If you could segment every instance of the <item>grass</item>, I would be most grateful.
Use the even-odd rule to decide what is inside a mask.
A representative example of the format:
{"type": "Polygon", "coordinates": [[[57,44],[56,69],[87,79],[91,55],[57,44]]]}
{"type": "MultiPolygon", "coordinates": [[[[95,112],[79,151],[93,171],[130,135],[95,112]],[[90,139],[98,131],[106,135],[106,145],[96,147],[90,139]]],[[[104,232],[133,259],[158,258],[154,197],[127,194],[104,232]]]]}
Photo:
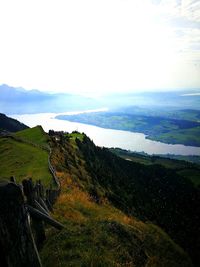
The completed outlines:
{"type": "Polygon", "coordinates": [[[184,160],[179,160],[167,158],[156,156],[146,156],[134,153],[129,152],[125,150],[119,149],[110,149],[113,153],[127,160],[128,160],[146,165],[150,165],[157,164],[161,165],[169,169],[173,169],[173,170],[177,171],[177,173],[186,178],[192,181],[192,182],[197,188],[200,184],[200,165],[195,163],[188,162],[184,160]]]}
{"type": "Polygon", "coordinates": [[[42,127],[41,126],[37,126],[32,128],[31,128],[20,131],[16,133],[15,132],[15,137],[16,136],[29,141],[39,145],[47,146],[48,145],[49,137],[44,131],[42,127]]]}
{"type": "MultiPolygon", "coordinates": [[[[78,134],[72,134],[67,144],[63,156],[60,150],[53,148],[53,162],[62,167],[57,175],[62,183],[62,192],[55,205],[54,210],[53,217],[66,226],[62,231],[53,230],[51,227],[47,228],[47,239],[40,253],[42,261],[44,267],[85,266],[116,266],[120,267],[124,266],[149,266],[147,267],[171,266],[178,267],[183,266],[191,266],[189,260],[185,254],[164,232],[154,225],[142,222],[133,217],[129,217],[119,210],[110,205],[106,199],[101,199],[101,203],[97,204],[88,193],[86,183],[83,179],[90,181],[91,177],[87,176],[87,172],[84,166],[84,162],[76,150],[74,150],[74,144],[78,134]],[[68,167],[66,167],[66,158],[68,163],[68,167]]],[[[31,177],[35,180],[40,178],[46,185],[52,181],[52,177],[49,173],[47,166],[48,153],[40,148],[8,138],[0,138],[0,177],[4,178],[8,178],[12,175],[16,176],[18,182],[27,177],[31,177]]],[[[34,142],[38,132],[41,138],[41,132],[37,128],[33,128],[33,133],[31,130],[20,133],[20,137],[27,139],[34,142]]],[[[40,144],[44,144],[45,141],[40,139],[40,144]]]]}
{"type": "Polygon", "coordinates": [[[181,266],[191,266],[187,257],[184,253],[161,229],[154,225],[142,222],[133,217],[129,217],[119,210],[106,203],[99,205],[92,201],[87,193],[82,191],[71,184],[71,188],[63,192],[56,203],[54,211],[54,217],[66,226],[60,233],[50,228],[48,232],[48,237],[44,247],[40,253],[42,260],[44,266],[52,267],[55,266],[59,267],[70,266],[114,266],[147,266],[151,267],[170,266],[176,267],[181,266]]]}
{"type": "Polygon", "coordinates": [[[74,131],[74,132],[67,134],[65,135],[72,140],[76,141],[74,140],[78,139],[80,139],[78,140],[83,141],[84,135],[84,134],[74,131]]]}
{"type": "Polygon", "coordinates": [[[196,128],[187,129],[181,130],[183,129],[173,130],[169,131],[171,132],[166,133],[162,133],[155,135],[151,135],[146,138],[148,138],[153,140],[160,141],[165,143],[178,144],[182,144],[192,146],[200,146],[200,127],[196,127],[196,128]]]}
{"type": "MultiPolygon", "coordinates": [[[[52,183],[52,177],[48,169],[48,153],[42,149],[29,145],[29,144],[16,141],[10,138],[0,138],[0,180],[6,180],[10,178],[10,176],[15,176],[17,182],[21,182],[24,178],[31,178],[35,180],[41,179],[44,185],[46,186],[52,183]]],[[[28,128],[29,132],[32,130],[28,128]]]]}
{"type": "MultiPolygon", "coordinates": [[[[166,267],[170,266],[177,267],[190,267],[191,263],[186,254],[161,229],[154,225],[142,222],[133,217],[129,217],[119,210],[110,205],[106,199],[102,197],[100,204],[96,203],[89,194],[84,179],[90,181],[91,178],[85,168],[84,163],[77,151],[73,149],[77,134],[73,133],[70,140],[62,154],[60,149],[53,148],[52,161],[60,167],[60,171],[57,175],[62,183],[62,191],[55,205],[53,217],[65,225],[65,228],[59,232],[49,227],[47,230],[47,239],[42,250],[40,252],[43,266],[53,267],[76,266],[107,266],[126,267],[131,266],[166,267]]],[[[0,175],[1,179],[7,179],[13,174],[19,183],[24,178],[31,177],[35,180],[40,178],[45,185],[51,184],[52,178],[49,172],[47,163],[48,153],[40,148],[8,138],[0,138],[0,175]]],[[[48,140],[40,127],[36,127],[17,134],[22,138],[41,144],[47,144],[48,140]]]]}
{"type": "MultiPolygon", "coordinates": [[[[71,167],[70,170],[61,171],[57,174],[62,184],[62,192],[54,207],[54,218],[64,224],[65,228],[59,232],[53,229],[49,228],[47,232],[47,239],[42,250],[40,252],[43,266],[54,267],[60,267],[69,266],[73,267],[80,266],[97,266],[126,267],[131,266],[166,267],[170,266],[177,267],[192,266],[188,258],[181,248],[174,243],[160,228],[152,224],[143,222],[133,217],[128,216],[118,209],[109,204],[105,198],[101,199],[101,203],[97,204],[89,194],[85,186],[81,186],[81,177],[76,176],[76,180],[74,177],[74,172],[71,167]]],[[[58,153],[59,158],[57,158],[58,162],[63,162],[58,153]]],[[[82,173],[86,180],[86,173],[83,169],[82,173]]],[[[66,150],[70,150],[69,146],[66,150]]]]}
{"type": "Polygon", "coordinates": [[[195,186],[200,186],[200,169],[185,169],[178,172],[178,173],[183,176],[188,178],[192,181],[195,186]]]}
{"type": "Polygon", "coordinates": [[[174,169],[182,167],[183,164],[179,163],[174,160],[173,160],[162,158],[150,156],[146,156],[134,155],[123,154],[123,151],[122,153],[118,154],[118,155],[127,160],[128,160],[139,163],[146,165],[160,164],[161,165],[167,168],[174,169]]]}
{"type": "Polygon", "coordinates": [[[119,156],[125,159],[131,160],[131,161],[147,165],[159,164],[167,168],[174,169],[180,169],[184,168],[189,165],[187,164],[193,165],[184,161],[178,160],[157,156],[141,155],[134,152],[130,152],[122,149],[113,148],[109,150],[119,156]]]}

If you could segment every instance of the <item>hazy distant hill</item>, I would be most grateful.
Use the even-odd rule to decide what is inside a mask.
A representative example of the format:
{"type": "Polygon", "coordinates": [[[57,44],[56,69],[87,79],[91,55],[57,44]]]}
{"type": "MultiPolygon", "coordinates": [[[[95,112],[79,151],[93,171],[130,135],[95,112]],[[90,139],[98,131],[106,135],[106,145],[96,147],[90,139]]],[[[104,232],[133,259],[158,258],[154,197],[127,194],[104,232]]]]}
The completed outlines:
{"type": "MultiPolygon", "coordinates": [[[[26,90],[20,87],[16,88],[4,84],[0,86],[0,112],[8,114],[42,113],[43,112],[60,112],[101,108],[106,107],[113,109],[118,108],[122,108],[134,106],[153,108],[156,113],[155,108],[159,110],[165,108],[165,112],[180,109],[195,109],[199,110],[200,104],[200,96],[191,94],[187,95],[188,91],[184,90],[180,91],[152,92],[114,93],[95,97],[88,97],[79,95],[63,93],[48,93],[37,90],[26,90]]],[[[197,92],[193,90],[189,90],[192,92],[197,92]]]]}
{"type": "Polygon", "coordinates": [[[10,118],[5,115],[0,113],[0,134],[2,131],[11,132],[15,132],[29,128],[29,127],[18,121],[14,119],[10,118]]]}
{"type": "MultiPolygon", "coordinates": [[[[144,107],[149,109],[153,109],[152,111],[156,112],[156,110],[164,110],[164,112],[172,110],[183,109],[191,109],[200,110],[200,95],[197,94],[200,90],[195,90],[189,89],[191,90],[176,90],[172,91],[168,90],[164,91],[140,92],[123,93],[119,93],[109,94],[105,97],[100,100],[104,103],[104,105],[108,106],[112,108],[122,108],[124,111],[124,107],[129,107],[129,112],[131,106],[144,107]]],[[[140,114],[142,110],[140,108],[139,112],[140,114]]]]}
{"type": "Polygon", "coordinates": [[[99,107],[97,101],[94,101],[94,99],[77,95],[67,94],[61,93],[55,94],[47,93],[36,90],[26,90],[22,88],[17,88],[9,86],[4,84],[0,86],[0,112],[8,114],[20,114],[31,113],[54,112],[59,112],[84,109],[87,109],[99,107]]]}

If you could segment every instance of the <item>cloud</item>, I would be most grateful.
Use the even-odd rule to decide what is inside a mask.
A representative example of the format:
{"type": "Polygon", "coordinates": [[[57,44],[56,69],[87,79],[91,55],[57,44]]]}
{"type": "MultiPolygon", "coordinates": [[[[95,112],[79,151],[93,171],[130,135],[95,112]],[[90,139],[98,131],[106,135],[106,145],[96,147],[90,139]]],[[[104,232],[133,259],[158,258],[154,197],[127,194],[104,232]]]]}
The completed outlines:
{"type": "Polygon", "coordinates": [[[187,18],[192,21],[199,22],[200,22],[200,2],[198,1],[186,0],[182,0],[181,3],[181,14],[182,16],[187,18]]]}
{"type": "Polygon", "coordinates": [[[184,0],[180,0],[174,1],[176,0],[162,0],[157,7],[157,12],[160,17],[164,16],[165,20],[167,17],[170,23],[171,20],[172,26],[174,23],[179,25],[181,27],[198,27],[200,22],[200,1],[184,0]]]}
{"type": "Polygon", "coordinates": [[[184,0],[177,0],[179,1],[171,0],[162,0],[156,8],[157,15],[162,23],[171,30],[171,37],[174,42],[173,47],[176,52],[178,57],[182,57],[182,60],[186,62],[190,61],[194,66],[199,66],[198,62],[200,61],[200,44],[199,46],[200,40],[200,1],[184,0]]]}
{"type": "Polygon", "coordinates": [[[199,63],[200,56],[198,43],[200,34],[199,19],[199,1],[153,0],[128,0],[124,1],[118,0],[58,0],[29,0],[8,0],[0,2],[0,34],[1,38],[0,47],[0,66],[1,82],[13,85],[50,90],[74,91],[79,92],[87,91],[91,92],[98,91],[133,90],[147,88],[155,88],[196,87],[200,86],[199,63]]]}

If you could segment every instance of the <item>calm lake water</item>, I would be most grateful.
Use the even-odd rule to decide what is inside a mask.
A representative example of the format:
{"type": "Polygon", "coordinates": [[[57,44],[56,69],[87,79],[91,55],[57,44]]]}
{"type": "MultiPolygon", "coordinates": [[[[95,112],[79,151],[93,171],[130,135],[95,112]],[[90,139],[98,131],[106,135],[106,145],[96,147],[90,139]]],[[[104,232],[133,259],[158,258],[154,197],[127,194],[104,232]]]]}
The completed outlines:
{"type": "MultiPolygon", "coordinates": [[[[53,113],[43,113],[39,114],[35,114],[13,115],[10,116],[29,126],[33,127],[40,124],[47,133],[50,129],[71,132],[75,130],[86,133],[94,142],[97,146],[113,147],[117,147],[128,150],[139,152],[144,152],[150,154],[163,154],[186,155],[200,155],[200,147],[194,147],[190,146],[165,144],[163,143],[146,139],[144,134],[125,131],[119,130],[106,129],[90,125],[84,124],[55,119],[54,117],[62,113],[57,114],[53,113]]],[[[67,112],[61,114],[77,114],[83,112],[67,112]]],[[[92,112],[91,110],[86,112],[92,112]]]]}

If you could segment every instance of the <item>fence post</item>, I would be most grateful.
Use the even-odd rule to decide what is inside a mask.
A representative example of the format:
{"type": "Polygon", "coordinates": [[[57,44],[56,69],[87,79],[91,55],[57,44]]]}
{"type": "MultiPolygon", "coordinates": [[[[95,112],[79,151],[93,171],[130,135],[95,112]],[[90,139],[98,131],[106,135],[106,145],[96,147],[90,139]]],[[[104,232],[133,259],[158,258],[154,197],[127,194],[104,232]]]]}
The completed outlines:
{"type": "Polygon", "coordinates": [[[13,183],[1,183],[0,186],[0,247],[1,255],[0,257],[2,266],[9,267],[25,267],[29,266],[40,267],[42,266],[32,234],[30,226],[26,209],[24,204],[24,200],[21,188],[17,185],[13,183]]]}
{"type": "MultiPolygon", "coordinates": [[[[27,204],[35,208],[35,199],[36,201],[38,194],[38,190],[37,192],[38,187],[33,185],[32,179],[28,179],[30,180],[24,180],[22,181],[24,193],[26,196],[27,200],[27,204]]],[[[44,224],[42,220],[36,218],[32,218],[32,224],[34,232],[35,239],[37,247],[37,248],[41,248],[45,239],[46,239],[45,233],[44,224]]]]}
{"type": "Polygon", "coordinates": [[[11,176],[10,179],[11,182],[16,183],[16,179],[15,176],[11,176]]]}

